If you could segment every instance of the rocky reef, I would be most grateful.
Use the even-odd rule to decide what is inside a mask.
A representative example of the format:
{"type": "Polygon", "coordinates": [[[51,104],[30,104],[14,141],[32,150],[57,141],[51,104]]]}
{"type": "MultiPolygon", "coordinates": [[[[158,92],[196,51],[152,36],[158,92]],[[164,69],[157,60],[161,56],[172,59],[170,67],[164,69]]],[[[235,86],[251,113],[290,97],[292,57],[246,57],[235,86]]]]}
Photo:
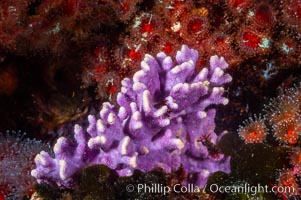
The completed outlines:
{"type": "Polygon", "coordinates": [[[125,199],[256,199],[278,200],[299,199],[300,173],[300,120],[301,44],[301,0],[73,0],[5,0],[0,3],[0,199],[29,199],[31,194],[33,199],[125,199]],[[142,182],[148,184],[161,184],[172,188],[177,184],[182,187],[192,184],[204,187],[201,192],[160,194],[132,192],[125,191],[128,184],[136,185],[142,182]],[[296,188],[294,192],[280,191],[252,194],[248,192],[214,193],[205,186],[212,184],[233,187],[263,185],[277,189],[287,187],[296,188]],[[20,130],[28,133],[22,136],[13,132],[6,134],[7,130],[20,130]],[[30,170],[39,182],[35,185],[35,178],[30,176],[30,170]]]}

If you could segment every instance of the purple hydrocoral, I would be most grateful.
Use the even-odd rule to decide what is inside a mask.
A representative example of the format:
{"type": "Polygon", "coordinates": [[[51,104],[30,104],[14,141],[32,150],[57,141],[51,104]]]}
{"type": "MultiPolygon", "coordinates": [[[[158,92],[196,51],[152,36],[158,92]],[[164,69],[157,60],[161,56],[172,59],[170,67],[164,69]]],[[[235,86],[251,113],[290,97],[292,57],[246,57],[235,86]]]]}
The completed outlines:
{"type": "Polygon", "coordinates": [[[104,103],[100,113],[100,118],[96,120],[95,116],[89,115],[88,120],[89,124],[86,131],[79,125],[74,126],[74,143],[63,137],[59,138],[54,147],[54,158],[44,151],[37,155],[35,159],[37,168],[32,171],[32,175],[40,182],[52,183],[65,187],[72,187],[74,174],[84,167],[93,164],[103,164],[117,171],[120,176],[130,176],[136,168],[145,172],[161,167],[166,173],[176,170],[182,165],[189,178],[188,182],[192,182],[203,187],[211,173],[218,171],[230,172],[230,158],[214,150],[219,138],[214,132],[215,126],[214,120],[216,112],[214,108],[207,109],[209,105],[228,104],[228,99],[222,96],[224,92],[222,85],[231,81],[231,76],[223,72],[228,66],[223,57],[214,56],[210,57],[210,68],[204,68],[197,74],[195,70],[199,52],[184,45],[176,56],[176,65],[171,57],[161,52],[155,58],[147,54],[141,64],[142,70],[136,72],[132,79],[125,78],[122,82],[122,88],[116,99],[120,107],[115,107],[109,103],[104,103]]]}

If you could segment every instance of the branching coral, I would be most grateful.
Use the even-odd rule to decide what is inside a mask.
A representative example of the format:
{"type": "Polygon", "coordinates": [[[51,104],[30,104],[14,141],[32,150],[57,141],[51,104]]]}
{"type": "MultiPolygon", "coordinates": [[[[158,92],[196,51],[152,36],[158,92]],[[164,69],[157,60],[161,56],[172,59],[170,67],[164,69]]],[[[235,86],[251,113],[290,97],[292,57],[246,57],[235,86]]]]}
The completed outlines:
{"type": "Polygon", "coordinates": [[[230,158],[225,156],[218,151],[213,151],[220,138],[214,133],[215,125],[214,120],[216,111],[211,105],[228,104],[228,99],[222,96],[224,92],[223,85],[231,81],[231,76],[223,71],[229,66],[224,59],[213,55],[210,60],[210,68],[204,68],[198,73],[194,72],[198,58],[198,52],[183,45],[181,50],[177,52],[176,62],[169,56],[162,52],[158,54],[156,58],[147,54],[141,64],[141,70],[135,73],[132,79],[127,78],[122,81],[122,90],[117,96],[118,108],[108,103],[104,103],[100,113],[100,118],[90,115],[88,119],[89,124],[86,130],[80,125],[75,125],[74,130],[75,143],[70,141],[63,137],[59,138],[54,147],[55,158],[51,157],[47,152],[43,151],[35,157],[36,167],[31,173],[39,182],[45,182],[67,187],[72,187],[74,183],[74,175],[85,166],[93,164],[103,164],[117,171],[120,176],[130,176],[136,168],[146,173],[157,168],[162,168],[166,173],[177,169],[182,165],[187,174],[187,182],[193,182],[203,187],[211,173],[218,171],[230,172],[230,158]]]}

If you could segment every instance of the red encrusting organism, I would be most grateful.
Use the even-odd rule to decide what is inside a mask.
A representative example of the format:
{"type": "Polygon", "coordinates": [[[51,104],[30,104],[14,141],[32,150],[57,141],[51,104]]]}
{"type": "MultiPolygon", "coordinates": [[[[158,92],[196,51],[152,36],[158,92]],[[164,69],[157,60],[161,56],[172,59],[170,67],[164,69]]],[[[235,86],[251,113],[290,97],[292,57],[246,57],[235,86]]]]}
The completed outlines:
{"type": "Polygon", "coordinates": [[[255,116],[253,120],[253,118],[249,118],[248,120],[244,122],[244,125],[239,127],[238,132],[239,136],[243,139],[245,143],[261,143],[265,140],[267,133],[267,129],[263,119],[259,118],[255,116]]]}
{"type": "MultiPolygon", "coordinates": [[[[11,97],[18,92],[19,87],[27,87],[23,82],[23,74],[30,74],[35,67],[54,75],[43,75],[60,81],[68,76],[61,76],[62,71],[67,71],[70,65],[60,64],[65,61],[76,60],[76,69],[74,75],[81,80],[84,89],[91,88],[97,92],[92,98],[99,98],[103,101],[115,99],[114,95],[120,90],[120,82],[125,77],[131,77],[135,71],[139,68],[142,57],[147,53],[153,54],[162,51],[168,55],[175,55],[175,51],[183,44],[187,44],[191,47],[197,49],[200,55],[197,66],[197,70],[206,65],[209,56],[216,54],[225,58],[229,64],[232,72],[239,68],[247,71],[254,67],[254,73],[262,72],[264,79],[263,85],[269,84],[268,80],[281,69],[296,68],[300,67],[301,51],[301,20],[301,0],[265,0],[261,1],[247,0],[206,0],[202,1],[192,0],[52,0],[31,0],[11,1],[0,1],[0,54],[28,64],[15,68],[15,63],[7,67],[2,62],[0,68],[0,95],[11,97]],[[268,67],[263,70],[265,64],[264,60],[268,61],[268,67]]],[[[298,153],[300,144],[300,126],[301,94],[300,89],[294,89],[271,101],[263,118],[255,119],[249,119],[239,130],[241,138],[247,143],[258,143],[272,140],[276,145],[289,148],[298,153]],[[275,136],[266,140],[269,135],[275,136]]],[[[41,108],[45,107],[42,98],[32,95],[37,103],[34,109],[41,111],[34,121],[40,120],[40,116],[54,117],[41,108]]],[[[290,163],[294,177],[300,169],[296,157],[290,163]]],[[[45,82],[58,90],[53,80],[45,78],[45,82]]],[[[35,94],[34,89],[28,87],[25,91],[35,94]]],[[[49,110],[56,111],[54,104],[49,104],[49,110]]],[[[58,126],[58,120],[54,122],[50,129],[58,126]]],[[[62,124],[66,123],[72,117],[65,117],[62,124]]],[[[59,100],[61,106],[66,107],[65,101],[59,100]]],[[[237,98],[243,89],[237,89],[237,98]]],[[[2,189],[7,194],[9,189],[2,189]]]]}
{"type": "Polygon", "coordinates": [[[290,158],[290,164],[298,171],[296,171],[298,176],[301,176],[301,149],[296,149],[292,154],[290,158]]]}
{"type": "Polygon", "coordinates": [[[281,95],[277,98],[272,100],[271,101],[266,107],[266,115],[271,125],[275,125],[282,122],[287,121],[291,121],[291,120],[295,121],[299,119],[300,115],[300,111],[299,106],[300,103],[298,99],[294,98],[294,96],[290,95],[289,95],[287,91],[285,94],[281,95]]]}
{"type": "Polygon", "coordinates": [[[234,67],[235,66],[239,63],[241,62],[241,58],[238,55],[236,51],[232,48],[233,40],[232,36],[225,33],[222,33],[219,32],[215,33],[210,37],[202,42],[202,46],[204,46],[209,47],[205,50],[211,55],[217,55],[222,56],[227,60],[229,60],[229,64],[234,67]]]}
{"type": "Polygon", "coordinates": [[[100,79],[104,76],[105,76],[106,72],[110,70],[112,64],[110,62],[110,56],[109,51],[105,48],[101,46],[95,48],[94,52],[91,53],[86,55],[84,60],[83,63],[85,65],[84,72],[86,75],[84,76],[83,83],[87,86],[91,85],[95,80],[96,82],[100,79]]]}
{"type": "Polygon", "coordinates": [[[237,39],[238,45],[240,49],[240,51],[248,57],[251,56],[268,53],[270,50],[271,40],[268,34],[255,30],[250,26],[248,27],[242,27],[239,35],[237,39]]]}
{"type": "Polygon", "coordinates": [[[297,181],[296,177],[295,177],[293,172],[289,170],[282,170],[279,174],[278,180],[278,184],[276,189],[280,191],[277,192],[280,193],[280,192],[284,195],[288,197],[293,197],[291,196],[299,195],[300,194],[299,187],[297,183],[297,181]]]}
{"type": "Polygon", "coordinates": [[[139,0],[120,0],[113,4],[113,8],[117,16],[120,20],[120,21],[124,22],[128,22],[133,15],[136,11],[137,9],[136,5],[140,2],[142,2],[139,0]]]}
{"type": "Polygon", "coordinates": [[[188,14],[193,7],[194,6],[192,1],[190,0],[163,0],[162,3],[158,3],[156,6],[155,11],[156,11],[167,19],[171,18],[172,19],[171,21],[175,20],[179,20],[183,18],[184,16],[188,14]]]}
{"type": "MultiPolygon", "coordinates": [[[[203,59],[208,61],[208,56],[215,52],[226,58],[230,66],[235,66],[250,58],[268,55],[275,55],[279,52],[284,54],[279,58],[275,58],[277,67],[281,62],[285,66],[294,66],[300,58],[300,25],[300,0],[282,0],[278,6],[272,1],[232,0],[226,0],[222,3],[218,1],[167,0],[157,1],[127,0],[110,1],[106,0],[97,1],[87,0],[61,0],[47,1],[26,0],[18,2],[8,1],[0,1],[0,49],[6,52],[23,56],[35,55],[56,59],[71,59],[75,56],[73,50],[80,49],[84,51],[87,49],[100,48],[95,46],[104,35],[109,45],[102,44],[104,49],[114,52],[123,51],[125,45],[130,49],[130,59],[121,65],[135,68],[136,63],[130,62],[134,59],[139,60],[145,52],[155,52],[156,46],[160,47],[166,53],[172,53],[173,39],[177,43],[185,43],[196,49],[201,50],[203,59]],[[290,34],[290,38],[279,37],[278,29],[290,34]],[[204,48],[207,43],[213,46],[218,45],[214,51],[208,47],[204,48]],[[158,35],[160,44],[152,43],[158,35]]],[[[82,78],[84,83],[90,74],[101,74],[102,68],[95,69],[85,65],[85,58],[81,64],[84,72],[82,78]],[[91,69],[93,71],[85,73],[91,69]]],[[[115,59],[113,54],[107,63],[114,63],[115,59]]],[[[107,67],[108,71],[115,71],[115,67],[107,67]]],[[[122,71],[123,74],[130,75],[130,73],[122,71]]],[[[135,69],[126,69],[130,72],[135,69]]]]}
{"type": "Polygon", "coordinates": [[[298,99],[293,96],[298,93],[299,89],[295,88],[296,89],[291,89],[287,91],[283,91],[285,92],[277,98],[272,100],[271,102],[267,107],[267,117],[272,128],[273,134],[279,142],[292,145],[298,142],[301,129],[300,109],[299,107],[300,103],[298,99]]]}
{"type": "Polygon", "coordinates": [[[195,9],[190,12],[192,13],[188,15],[184,18],[183,19],[181,23],[180,36],[186,41],[190,44],[190,43],[194,43],[198,42],[206,37],[209,32],[209,22],[207,16],[204,15],[198,12],[198,9],[195,9]]]}
{"type": "Polygon", "coordinates": [[[301,51],[301,46],[300,42],[296,38],[296,36],[284,35],[280,40],[277,46],[278,49],[281,54],[285,56],[290,58],[291,59],[295,62],[298,60],[298,56],[300,55],[301,51]]]}
{"type": "Polygon", "coordinates": [[[247,16],[247,20],[251,25],[252,27],[254,24],[254,28],[255,28],[264,32],[268,33],[272,31],[272,27],[274,26],[276,18],[275,19],[276,14],[271,5],[267,2],[263,2],[257,4],[256,2],[254,5],[254,7],[249,10],[247,16]]]}
{"type": "Polygon", "coordinates": [[[148,47],[147,45],[147,49],[151,49],[151,51],[150,52],[154,54],[157,52],[163,52],[168,55],[176,55],[176,50],[180,48],[180,45],[178,41],[173,38],[165,36],[164,34],[163,36],[158,34],[156,35],[155,35],[151,38],[148,47]]]}
{"type": "Polygon", "coordinates": [[[159,18],[155,15],[151,13],[142,13],[142,14],[137,16],[134,20],[132,25],[130,28],[131,36],[136,38],[142,41],[143,42],[147,42],[147,38],[150,38],[151,36],[162,32],[162,30],[161,30],[163,27],[161,23],[159,18]]]}
{"type": "MultiPolygon", "coordinates": [[[[109,4],[115,11],[116,16],[126,16],[128,13],[133,13],[124,19],[119,18],[119,23],[123,23],[124,28],[109,47],[103,47],[111,49],[113,65],[108,71],[115,71],[116,65],[121,68],[120,73],[130,76],[141,60],[141,55],[147,52],[154,53],[160,50],[168,54],[174,54],[173,49],[179,44],[185,43],[196,49],[200,52],[200,62],[208,60],[209,55],[216,54],[226,58],[231,67],[237,66],[248,59],[259,58],[271,55],[276,55],[279,51],[287,50],[288,54],[282,53],[283,56],[274,58],[276,69],[273,70],[278,72],[278,66],[292,66],[298,62],[298,47],[299,39],[296,39],[297,32],[292,30],[290,25],[280,23],[282,15],[278,7],[269,1],[235,0],[227,0],[222,5],[217,1],[209,1],[203,2],[199,1],[169,0],[156,1],[152,2],[123,0],[109,4]],[[277,27],[281,27],[292,36],[292,45],[288,42],[283,43],[281,34],[276,33],[277,27]]],[[[281,2],[281,6],[285,4],[281,2]]]]}
{"type": "Polygon", "coordinates": [[[234,14],[240,14],[245,12],[252,4],[252,0],[227,0],[226,3],[227,5],[231,10],[234,14]]]}
{"type": "Polygon", "coordinates": [[[277,140],[282,143],[292,145],[296,144],[298,142],[301,130],[301,120],[293,119],[289,119],[291,120],[284,120],[275,124],[272,126],[272,130],[277,140]]]}
{"type": "MultiPolygon", "coordinates": [[[[266,112],[264,116],[265,121],[259,119],[259,121],[250,119],[246,122],[244,122],[244,125],[239,127],[238,131],[240,135],[245,140],[246,133],[253,133],[254,138],[255,136],[253,132],[256,128],[261,127],[271,127],[271,130],[269,130],[272,134],[279,142],[283,144],[294,145],[298,142],[301,130],[301,120],[300,111],[301,113],[300,106],[301,102],[300,93],[300,87],[295,87],[282,92],[282,94],[277,98],[272,99],[268,105],[267,103],[265,110],[266,112]],[[260,122],[261,126],[258,126],[259,122],[260,122]]],[[[248,135],[248,136],[252,138],[252,134],[248,135]]],[[[266,130],[265,128],[260,130],[266,130]]]]}
{"type": "Polygon", "coordinates": [[[277,193],[285,199],[288,199],[293,196],[300,195],[299,187],[300,183],[299,179],[301,175],[301,151],[299,146],[301,129],[301,86],[299,85],[289,89],[282,90],[279,96],[271,100],[270,101],[265,108],[264,121],[262,119],[260,126],[256,125],[256,120],[250,119],[244,123],[244,125],[239,127],[238,132],[240,136],[246,143],[263,142],[263,140],[260,141],[257,137],[258,130],[263,130],[257,127],[269,127],[270,129],[266,128],[266,133],[274,136],[275,140],[278,144],[273,143],[270,145],[275,145],[275,149],[279,148],[283,148],[290,153],[288,153],[289,158],[287,164],[286,169],[280,171],[280,172],[277,176],[278,188],[281,189],[277,193]]]}
{"type": "Polygon", "coordinates": [[[301,20],[301,0],[283,0],[282,3],[282,10],[283,22],[288,24],[290,26],[297,29],[300,35],[301,27],[300,28],[301,20]]]}

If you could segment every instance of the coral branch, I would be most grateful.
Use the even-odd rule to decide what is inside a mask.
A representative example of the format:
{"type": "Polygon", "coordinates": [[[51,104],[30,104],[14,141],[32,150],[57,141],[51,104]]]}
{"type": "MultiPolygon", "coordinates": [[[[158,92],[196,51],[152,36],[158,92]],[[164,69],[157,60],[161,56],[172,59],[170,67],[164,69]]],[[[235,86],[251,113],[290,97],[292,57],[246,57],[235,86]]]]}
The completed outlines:
{"type": "Polygon", "coordinates": [[[108,103],[104,103],[100,113],[100,118],[90,115],[88,121],[87,134],[79,124],[74,127],[74,134],[75,142],[70,141],[63,137],[59,138],[54,148],[55,158],[51,158],[46,152],[42,152],[36,156],[35,160],[37,168],[32,171],[32,175],[40,182],[55,183],[60,186],[71,187],[75,184],[73,178],[77,171],[85,166],[93,164],[103,164],[117,171],[120,176],[131,176],[136,169],[147,172],[160,167],[167,173],[177,169],[182,165],[191,180],[186,181],[193,182],[201,186],[205,184],[209,175],[217,171],[230,172],[230,159],[219,152],[212,152],[219,139],[214,131],[215,127],[214,121],[216,110],[212,108],[208,109],[208,105],[227,104],[229,100],[222,96],[224,92],[222,85],[231,81],[231,76],[223,71],[229,66],[222,57],[212,56],[210,60],[210,68],[204,68],[197,74],[195,69],[198,58],[198,52],[183,45],[181,50],[177,52],[175,61],[169,56],[162,52],[158,54],[156,58],[147,54],[141,64],[141,70],[135,73],[132,79],[127,78],[122,81],[121,91],[117,96],[118,108],[108,103]]]}

